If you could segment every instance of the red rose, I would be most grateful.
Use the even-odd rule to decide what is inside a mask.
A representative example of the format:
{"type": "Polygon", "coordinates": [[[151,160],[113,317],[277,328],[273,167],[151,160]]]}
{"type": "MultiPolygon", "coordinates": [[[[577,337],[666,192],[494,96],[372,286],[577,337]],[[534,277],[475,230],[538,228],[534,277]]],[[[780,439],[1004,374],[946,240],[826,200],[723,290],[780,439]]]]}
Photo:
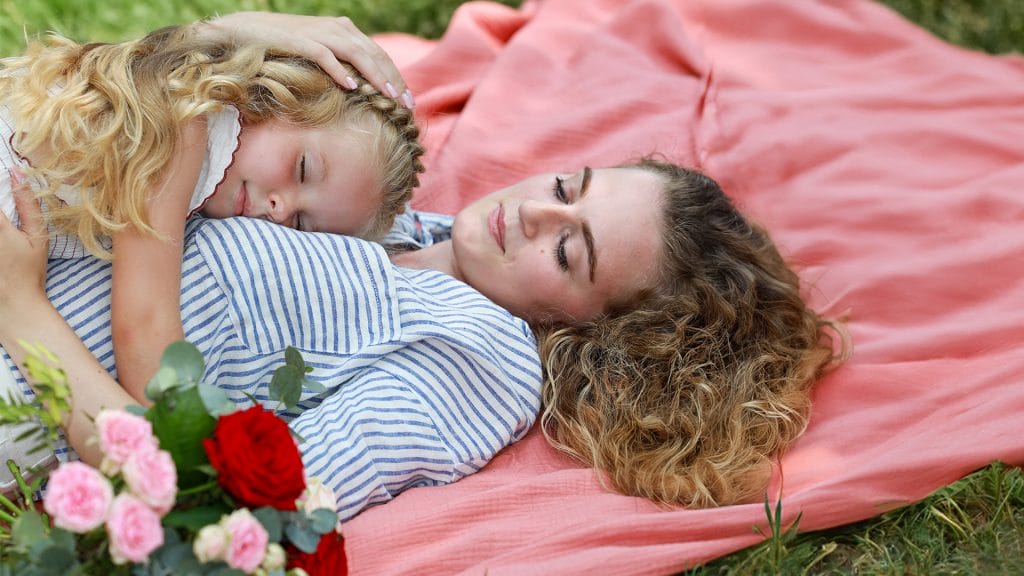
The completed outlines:
{"type": "Polygon", "coordinates": [[[347,557],[345,552],[343,536],[334,531],[323,534],[316,550],[313,554],[307,554],[290,545],[286,548],[288,560],[287,569],[301,568],[311,576],[342,576],[347,575],[347,557]]]}
{"type": "Polygon", "coordinates": [[[304,469],[298,449],[285,422],[259,405],[223,416],[218,419],[212,438],[204,439],[204,447],[212,465],[218,472],[218,483],[241,504],[251,508],[269,506],[281,510],[296,510],[296,501],[305,489],[304,469]]]}

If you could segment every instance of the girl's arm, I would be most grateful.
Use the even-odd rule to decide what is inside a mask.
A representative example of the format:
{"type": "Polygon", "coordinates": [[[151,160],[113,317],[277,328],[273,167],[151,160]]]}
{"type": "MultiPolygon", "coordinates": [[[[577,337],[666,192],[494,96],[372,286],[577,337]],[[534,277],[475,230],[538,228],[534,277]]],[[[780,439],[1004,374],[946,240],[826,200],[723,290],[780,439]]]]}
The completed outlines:
{"type": "Polygon", "coordinates": [[[23,365],[25,354],[17,340],[41,344],[58,356],[67,375],[72,392],[73,409],[64,428],[71,445],[86,462],[97,466],[102,458],[96,444],[88,441],[94,434],[93,418],[104,408],[122,408],[133,403],[132,399],[102,367],[47,299],[44,289],[47,251],[47,237],[39,207],[29,194],[15,192],[15,198],[23,231],[17,229],[0,213],[0,343],[19,367],[23,365]]]}
{"type": "Polygon", "coordinates": [[[194,119],[182,128],[181,145],[166,170],[162,181],[151,193],[146,205],[150,225],[159,233],[159,237],[132,228],[113,235],[112,308],[112,333],[118,379],[126,391],[139,403],[149,405],[144,393],[145,386],[157,369],[162,352],[171,343],[184,338],[180,315],[180,280],[184,230],[188,207],[204,157],[207,138],[207,127],[204,119],[194,119]]]}

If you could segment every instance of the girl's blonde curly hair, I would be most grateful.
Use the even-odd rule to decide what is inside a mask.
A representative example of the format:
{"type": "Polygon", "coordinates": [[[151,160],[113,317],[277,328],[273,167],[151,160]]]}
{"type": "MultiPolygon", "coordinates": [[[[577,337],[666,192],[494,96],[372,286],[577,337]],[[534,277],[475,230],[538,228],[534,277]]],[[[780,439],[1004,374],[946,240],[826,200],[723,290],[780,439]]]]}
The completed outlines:
{"type": "Polygon", "coordinates": [[[634,167],[658,174],[664,181],[661,279],[657,286],[616,307],[595,321],[571,326],[537,328],[544,373],[542,423],[546,435],[555,446],[586,461],[604,473],[617,490],[666,504],[702,507],[742,502],[764,493],[773,462],[804,429],[808,419],[811,385],[825,370],[845,357],[848,342],[841,324],[821,318],[802,300],[798,276],[786,265],[766,232],[743,217],[713,179],[671,164],[645,159],[634,167]],[[833,352],[832,334],[841,338],[838,354],[833,352]]]}
{"type": "Polygon", "coordinates": [[[374,220],[362,232],[363,237],[376,238],[387,232],[395,215],[404,209],[423,169],[419,132],[411,111],[382,95],[351,69],[360,86],[350,93],[343,90],[311,60],[271,47],[232,39],[231,35],[202,36],[189,26],[163,28],[137,40],[113,44],[80,44],[51,33],[44,41],[32,41],[23,55],[3,60],[0,75],[0,102],[8,106],[18,131],[14,143],[19,152],[33,156],[32,174],[41,175],[49,188],[40,193],[48,203],[50,220],[65,232],[77,235],[92,253],[108,257],[99,240],[130,226],[154,234],[144,210],[148,195],[153,194],[180,142],[180,128],[188,121],[231,105],[239,109],[244,126],[275,119],[310,128],[331,127],[369,131],[382,184],[382,204],[374,220]],[[80,205],[64,206],[54,194],[62,184],[82,190],[80,205]]]}

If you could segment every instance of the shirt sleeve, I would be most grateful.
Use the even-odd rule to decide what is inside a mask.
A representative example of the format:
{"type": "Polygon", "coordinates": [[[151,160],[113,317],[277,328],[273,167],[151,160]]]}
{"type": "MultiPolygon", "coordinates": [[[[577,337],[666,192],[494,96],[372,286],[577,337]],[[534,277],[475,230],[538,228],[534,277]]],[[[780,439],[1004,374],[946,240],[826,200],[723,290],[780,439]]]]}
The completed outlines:
{"type": "Polygon", "coordinates": [[[340,520],[347,520],[370,505],[388,501],[409,487],[447,484],[461,478],[454,454],[435,424],[435,415],[429,404],[399,377],[383,369],[375,368],[365,371],[314,408],[304,411],[291,422],[292,429],[304,440],[300,446],[308,476],[319,478],[335,492],[340,520]]]}

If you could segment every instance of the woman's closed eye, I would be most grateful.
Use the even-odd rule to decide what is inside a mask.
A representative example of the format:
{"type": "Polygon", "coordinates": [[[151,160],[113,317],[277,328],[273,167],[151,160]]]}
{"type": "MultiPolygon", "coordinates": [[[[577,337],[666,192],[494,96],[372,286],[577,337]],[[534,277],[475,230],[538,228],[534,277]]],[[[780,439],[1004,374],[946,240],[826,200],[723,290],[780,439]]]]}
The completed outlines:
{"type": "Polygon", "coordinates": [[[564,184],[564,180],[560,177],[556,176],[554,184],[552,190],[554,197],[561,202],[567,204],[569,203],[569,199],[563,184],[564,184]]]}
{"type": "Polygon", "coordinates": [[[564,272],[569,272],[570,268],[566,250],[566,245],[568,238],[568,234],[563,234],[559,239],[555,252],[555,259],[560,269],[564,272]]]}

